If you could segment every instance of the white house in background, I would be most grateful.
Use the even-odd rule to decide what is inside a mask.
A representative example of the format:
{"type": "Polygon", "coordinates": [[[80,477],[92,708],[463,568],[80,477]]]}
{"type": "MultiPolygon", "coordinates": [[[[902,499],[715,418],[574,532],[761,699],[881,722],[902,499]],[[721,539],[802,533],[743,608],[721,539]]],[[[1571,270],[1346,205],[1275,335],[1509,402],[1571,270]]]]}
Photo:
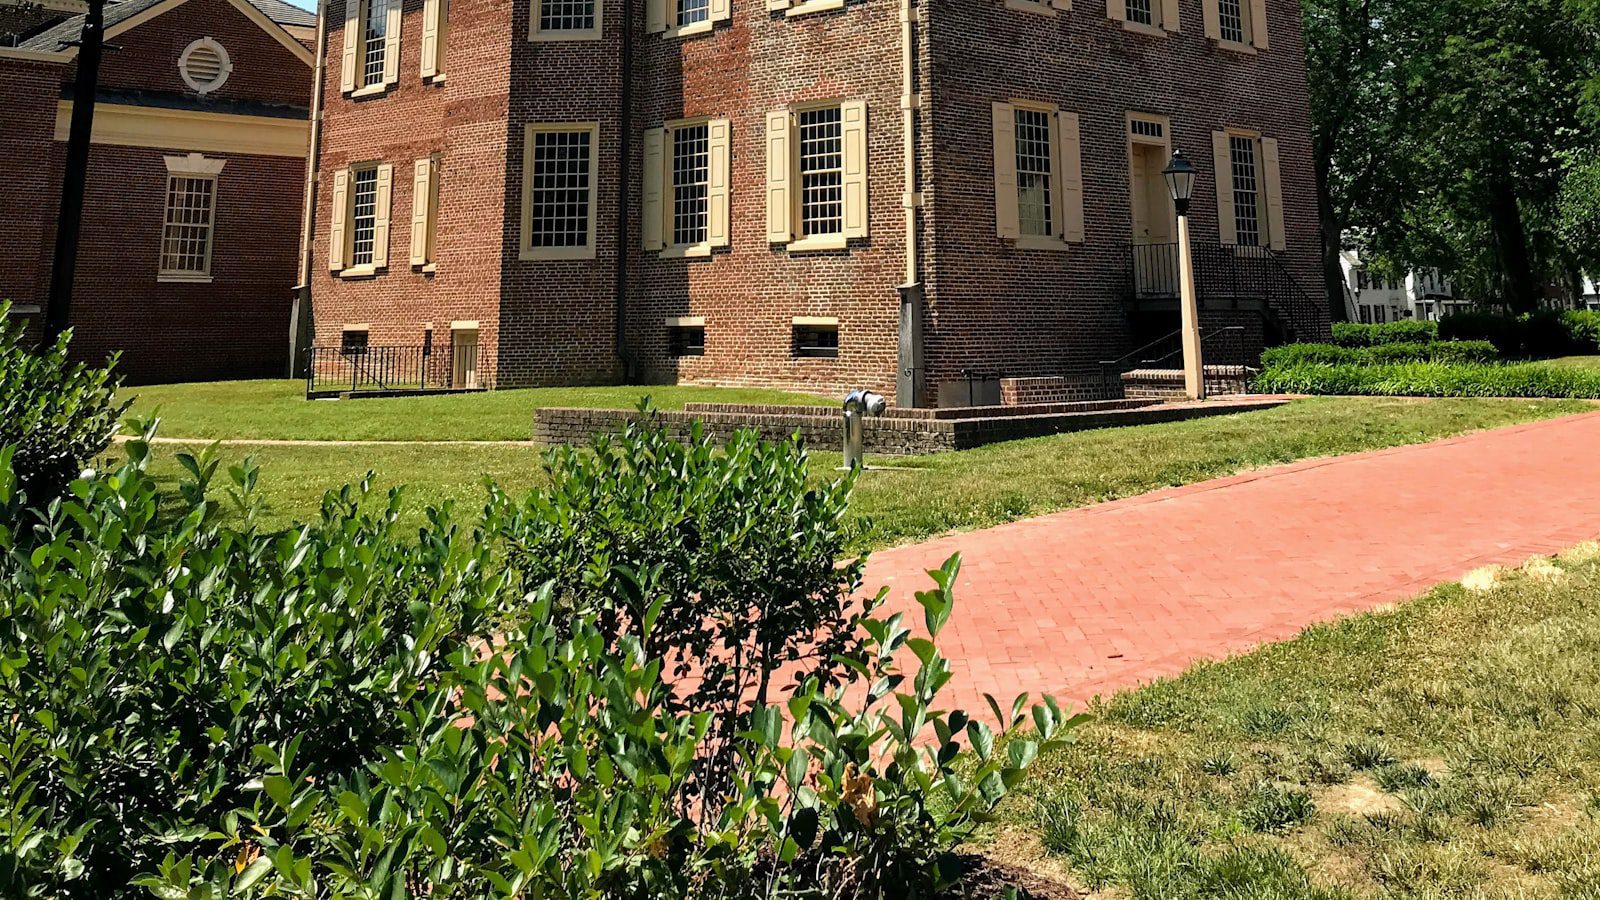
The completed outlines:
{"type": "Polygon", "coordinates": [[[1349,250],[1340,254],[1344,278],[1347,312],[1350,321],[1368,324],[1376,324],[1411,319],[1434,321],[1452,313],[1468,311],[1471,303],[1455,298],[1452,283],[1436,269],[1421,269],[1412,271],[1402,278],[1386,278],[1370,273],[1357,254],[1349,250]]]}
{"type": "Polygon", "coordinates": [[[1600,278],[1583,278],[1581,285],[1581,293],[1578,299],[1578,307],[1582,309],[1595,310],[1600,310],[1600,278]]]}

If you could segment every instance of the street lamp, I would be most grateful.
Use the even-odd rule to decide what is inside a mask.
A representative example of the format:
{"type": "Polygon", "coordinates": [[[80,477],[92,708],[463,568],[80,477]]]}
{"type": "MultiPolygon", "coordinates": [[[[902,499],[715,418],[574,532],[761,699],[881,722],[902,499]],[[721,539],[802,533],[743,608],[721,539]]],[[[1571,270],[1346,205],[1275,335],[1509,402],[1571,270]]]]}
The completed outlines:
{"type": "Polygon", "coordinates": [[[1190,400],[1204,400],[1205,392],[1197,300],[1195,291],[1193,263],[1188,224],[1188,212],[1198,171],[1179,151],[1175,151],[1168,165],[1162,172],[1177,214],[1178,247],[1180,275],[1180,306],[1186,393],[1190,400]]]}

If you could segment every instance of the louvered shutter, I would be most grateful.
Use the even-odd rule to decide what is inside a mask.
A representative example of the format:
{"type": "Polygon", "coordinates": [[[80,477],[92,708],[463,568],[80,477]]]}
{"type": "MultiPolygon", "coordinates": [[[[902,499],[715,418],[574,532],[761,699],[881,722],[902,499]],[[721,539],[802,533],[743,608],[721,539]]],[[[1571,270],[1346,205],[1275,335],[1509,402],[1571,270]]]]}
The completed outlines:
{"type": "Polygon", "coordinates": [[[1221,130],[1212,133],[1214,158],[1213,170],[1215,178],[1219,234],[1219,241],[1224,244],[1238,244],[1237,226],[1232,187],[1232,167],[1229,135],[1221,130]]]}
{"type": "Polygon", "coordinates": [[[1000,238],[1014,239],[1020,237],[1016,164],[1015,115],[1013,105],[997,101],[993,106],[993,132],[995,199],[997,233],[1000,238]]]}
{"type": "Polygon", "coordinates": [[[432,158],[423,158],[416,160],[414,167],[413,200],[410,245],[410,263],[414,266],[422,266],[430,262],[427,245],[428,226],[432,212],[432,158]]]}
{"type": "MultiPolygon", "coordinates": [[[[397,84],[399,79],[401,48],[401,31],[403,7],[402,0],[387,0],[387,26],[385,39],[384,82],[389,85],[397,84]]],[[[383,0],[371,0],[371,2],[383,2],[383,0]]]]}
{"type": "Polygon", "coordinates": [[[387,266],[391,227],[393,176],[393,164],[383,163],[377,167],[374,232],[373,268],[383,268],[387,266]]]}
{"type": "Polygon", "coordinates": [[[443,0],[424,0],[422,37],[420,56],[420,74],[423,79],[430,79],[439,72],[439,55],[441,28],[440,14],[443,0]]]}
{"type": "MultiPolygon", "coordinates": [[[[356,89],[356,79],[358,64],[358,48],[359,44],[361,0],[345,0],[345,19],[343,31],[343,52],[341,64],[341,91],[347,93],[356,89]]],[[[370,2],[383,2],[383,0],[370,0],[370,2]]]]}
{"type": "Polygon", "coordinates": [[[665,128],[647,129],[644,138],[643,206],[641,228],[643,248],[648,251],[659,251],[665,247],[664,229],[666,217],[664,197],[664,189],[667,166],[665,145],[667,140],[665,128]]]}
{"type": "Polygon", "coordinates": [[[786,109],[768,112],[766,129],[767,161],[767,238],[769,243],[788,243],[793,239],[792,220],[792,202],[793,162],[791,154],[790,115],[786,109]]]}
{"type": "Polygon", "coordinates": [[[1181,32],[1181,20],[1179,4],[1179,0],[1162,0],[1162,25],[1168,32],[1181,32]]]}
{"type": "Polygon", "coordinates": [[[1267,16],[1267,9],[1265,0],[1250,0],[1251,18],[1251,44],[1259,49],[1269,49],[1269,30],[1267,16]]]}
{"type": "Polygon", "coordinates": [[[1081,242],[1085,240],[1084,195],[1081,165],[1080,124],[1078,114],[1071,112],[1061,112],[1056,115],[1058,137],[1057,144],[1057,159],[1060,173],[1062,218],[1061,233],[1063,240],[1070,242],[1081,242]]]}
{"type": "Polygon", "coordinates": [[[714,248],[723,248],[731,245],[731,207],[730,201],[731,163],[731,121],[727,119],[713,119],[708,124],[708,142],[709,160],[708,183],[708,242],[714,248]]]}
{"type": "Polygon", "coordinates": [[[1286,250],[1286,238],[1280,168],[1280,160],[1278,142],[1271,138],[1262,138],[1260,142],[1266,203],[1267,209],[1269,246],[1272,250],[1286,250]]]}
{"type": "Polygon", "coordinates": [[[868,184],[868,126],[866,101],[848,101],[841,104],[841,113],[844,169],[843,174],[843,230],[845,238],[863,238],[868,236],[869,228],[868,184]]]}
{"type": "Polygon", "coordinates": [[[333,172],[332,209],[329,245],[329,270],[335,272],[341,271],[344,267],[347,237],[347,222],[349,211],[349,191],[350,173],[346,168],[333,172]]]}

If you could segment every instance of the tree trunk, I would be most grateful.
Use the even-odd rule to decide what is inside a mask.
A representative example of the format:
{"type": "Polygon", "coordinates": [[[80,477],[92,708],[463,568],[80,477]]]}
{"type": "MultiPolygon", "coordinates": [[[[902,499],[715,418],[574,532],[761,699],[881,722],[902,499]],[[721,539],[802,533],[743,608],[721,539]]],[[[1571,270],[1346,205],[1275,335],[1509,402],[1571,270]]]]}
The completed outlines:
{"type": "Polygon", "coordinates": [[[1342,241],[1342,229],[1333,205],[1329,183],[1331,161],[1329,152],[1319,140],[1315,155],[1315,164],[1322,268],[1325,294],[1330,322],[1348,321],[1348,310],[1345,300],[1345,283],[1341,261],[1342,241]]]}
{"type": "Polygon", "coordinates": [[[1505,303],[1515,314],[1534,311],[1539,305],[1539,286],[1534,276],[1527,239],[1520,213],[1520,206],[1515,186],[1503,170],[1498,170],[1490,176],[1488,183],[1490,224],[1505,303]]]}

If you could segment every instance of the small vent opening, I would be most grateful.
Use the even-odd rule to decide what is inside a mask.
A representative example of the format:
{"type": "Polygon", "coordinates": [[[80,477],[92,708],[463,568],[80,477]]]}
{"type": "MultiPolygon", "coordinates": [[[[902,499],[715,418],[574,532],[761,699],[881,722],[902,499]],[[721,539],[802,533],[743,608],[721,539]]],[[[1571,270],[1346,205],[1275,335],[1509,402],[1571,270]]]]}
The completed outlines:
{"type": "Polygon", "coordinates": [[[223,86],[231,73],[232,65],[226,50],[211,38],[203,38],[192,43],[185,50],[179,60],[180,75],[191,89],[201,94],[214,92],[223,86]]]}

